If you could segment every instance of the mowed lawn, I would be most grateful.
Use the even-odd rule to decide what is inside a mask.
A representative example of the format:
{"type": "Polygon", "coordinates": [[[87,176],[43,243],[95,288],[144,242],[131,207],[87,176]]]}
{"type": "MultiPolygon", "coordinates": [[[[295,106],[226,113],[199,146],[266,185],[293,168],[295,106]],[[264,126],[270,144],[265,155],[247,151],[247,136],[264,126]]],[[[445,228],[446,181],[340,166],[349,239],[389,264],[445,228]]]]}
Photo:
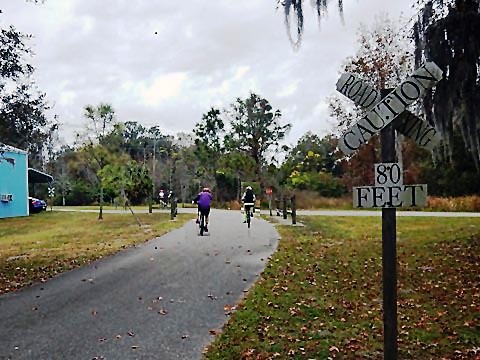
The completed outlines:
{"type": "Polygon", "coordinates": [[[47,212],[20,218],[0,219],[0,294],[15,290],[38,281],[43,281],[57,274],[111,254],[128,247],[160,236],[180,226],[194,216],[190,214],[179,214],[176,221],[170,221],[170,215],[165,213],[141,214],[137,215],[142,225],[140,228],[132,214],[103,214],[103,221],[98,221],[98,213],[62,212],[47,212]]]}
{"type": "MultiPolygon", "coordinates": [[[[205,353],[206,359],[383,359],[383,345],[381,241],[381,219],[372,217],[303,217],[304,227],[278,226],[281,238],[278,251],[273,255],[259,281],[250,291],[221,333],[205,353]]],[[[402,218],[397,219],[399,359],[480,359],[480,258],[480,220],[476,218],[402,218]]]]}

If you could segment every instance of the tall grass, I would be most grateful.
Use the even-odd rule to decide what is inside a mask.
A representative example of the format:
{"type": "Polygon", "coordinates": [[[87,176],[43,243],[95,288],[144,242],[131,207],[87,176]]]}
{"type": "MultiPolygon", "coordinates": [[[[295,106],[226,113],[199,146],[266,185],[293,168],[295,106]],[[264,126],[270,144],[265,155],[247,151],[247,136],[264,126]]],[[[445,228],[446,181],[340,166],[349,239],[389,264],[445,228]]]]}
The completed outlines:
{"type": "Polygon", "coordinates": [[[319,196],[318,193],[313,191],[304,190],[295,192],[296,200],[296,205],[298,209],[352,209],[352,197],[348,195],[340,198],[332,198],[319,196]]]}
{"type": "MultiPolygon", "coordinates": [[[[351,194],[345,196],[340,198],[329,198],[320,196],[314,191],[303,190],[303,191],[295,191],[297,208],[300,209],[352,209],[352,198],[351,194]]],[[[429,196],[428,199],[426,210],[435,211],[445,211],[458,212],[462,211],[467,212],[480,212],[480,196],[476,195],[469,195],[471,196],[451,197],[441,197],[429,196]]]]}
{"type": "Polygon", "coordinates": [[[428,197],[428,203],[427,207],[434,211],[467,211],[480,212],[480,196],[474,195],[469,196],[455,197],[445,197],[447,198],[439,197],[428,197]]]}

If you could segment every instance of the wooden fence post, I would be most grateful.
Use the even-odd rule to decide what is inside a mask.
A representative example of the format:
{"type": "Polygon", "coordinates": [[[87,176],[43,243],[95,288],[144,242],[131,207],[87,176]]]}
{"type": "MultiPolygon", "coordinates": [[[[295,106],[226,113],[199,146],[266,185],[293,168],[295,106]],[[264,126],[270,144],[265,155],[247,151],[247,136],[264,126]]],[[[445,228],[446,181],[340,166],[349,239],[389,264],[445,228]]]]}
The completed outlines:
{"type": "Polygon", "coordinates": [[[291,207],[292,215],[291,213],[292,220],[292,224],[295,225],[296,223],[296,200],[295,193],[291,198],[291,207]]]}

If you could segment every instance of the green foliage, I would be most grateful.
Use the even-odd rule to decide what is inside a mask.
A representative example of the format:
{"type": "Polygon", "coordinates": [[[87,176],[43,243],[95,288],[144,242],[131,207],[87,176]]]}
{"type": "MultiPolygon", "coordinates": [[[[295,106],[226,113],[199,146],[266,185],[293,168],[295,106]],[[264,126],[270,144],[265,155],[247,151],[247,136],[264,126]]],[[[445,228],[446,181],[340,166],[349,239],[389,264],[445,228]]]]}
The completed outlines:
{"type": "Polygon", "coordinates": [[[315,134],[309,132],[300,138],[296,146],[291,149],[287,157],[280,170],[282,178],[281,182],[293,189],[306,190],[313,190],[322,196],[327,196],[338,197],[343,195],[346,190],[340,180],[341,179],[335,177],[339,170],[335,164],[335,152],[336,142],[333,137],[327,136],[321,139],[315,134]]]}
{"type": "Polygon", "coordinates": [[[333,176],[332,174],[321,171],[316,172],[314,171],[302,171],[294,170],[290,175],[286,182],[287,186],[295,189],[304,190],[315,190],[320,196],[327,197],[340,197],[346,194],[347,190],[345,186],[339,178],[333,176]]]}
{"type": "Polygon", "coordinates": [[[236,175],[230,172],[225,172],[221,170],[217,170],[215,178],[216,184],[215,194],[218,201],[225,201],[234,199],[238,198],[238,189],[239,185],[238,183],[238,179],[236,175]]]}
{"type": "Polygon", "coordinates": [[[97,192],[95,188],[92,188],[91,184],[88,183],[80,179],[76,179],[71,183],[70,190],[67,194],[65,198],[67,205],[89,205],[95,202],[97,198],[96,197],[97,192]]]}
{"type": "Polygon", "coordinates": [[[235,149],[245,153],[252,157],[257,167],[257,174],[260,174],[261,167],[267,163],[266,155],[268,150],[277,151],[280,145],[280,141],[284,139],[292,124],[281,125],[279,121],[281,117],[281,113],[278,109],[274,111],[267,100],[252,92],[249,97],[245,99],[237,98],[236,102],[232,104],[229,111],[231,131],[225,137],[226,148],[235,149]]]}
{"type": "Polygon", "coordinates": [[[257,197],[260,195],[261,195],[261,184],[257,182],[247,181],[241,183],[242,193],[246,190],[246,187],[250,186],[257,197]]]}
{"type": "Polygon", "coordinates": [[[451,148],[448,152],[449,156],[438,156],[434,162],[427,153],[420,165],[421,173],[418,180],[428,184],[428,191],[429,195],[446,196],[460,196],[465,195],[480,194],[480,175],[473,160],[473,155],[463,145],[462,136],[458,130],[454,130],[452,136],[452,141],[451,148]]]}
{"type": "Polygon", "coordinates": [[[203,176],[205,182],[215,181],[216,165],[217,161],[221,155],[223,146],[222,141],[222,135],[224,131],[224,123],[220,116],[220,110],[216,109],[212,107],[207,113],[202,115],[202,121],[196,124],[193,131],[196,137],[195,140],[195,154],[200,162],[199,171],[203,176]]]}
{"type": "Polygon", "coordinates": [[[151,193],[152,185],[152,181],[148,170],[142,165],[132,160],[126,166],[117,164],[110,164],[103,167],[98,173],[102,186],[106,189],[112,191],[117,194],[125,193],[127,197],[132,204],[139,204],[151,193]]]}
{"type": "Polygon", "coordinates": [[[18,31],[11,25],[8,29],[0,29],[0,138],[3,143],[29,151],[29,164],[34,166],[38,164],[37,155],[41,156],[44,145],[52,131],[56,131],[56,126],[53,121],[49,121],[44,113],[48,108],[44,94],[36,90],[32,78],[34,69],[25,59],[33,53],[25,42],[31,37],[18,31]]]}
{"type": "Polygon", "coordinates": [[[86,118],[90,120],[93,127],[93,131],[96,139],[100,140],[100,141],[104,138],[106,134],[112,130],[115,123],[115,112],[113,108],[110,104],[105,103],[101,103],[96,106],[89,105],[85,106],[84,110],[84,114],[86,118]]]}
{"type": "Polygon", "coordinates": [[[217,200],[222,201],[227,201],[240,198],[241,193],[241,183],[242,179],[251,179],[255,177],[255,173],[256,165],[253,159],[247,154],[237,151],[231,151],[220,156],[217,162],[216,180],[217,186],[216,192],[217,200]]]}
{"type": "Polygon", "coordinates": [[[315,190],[320,196],[329,197],[340,197],[346,193],[346,189],[339,178],[336,178],[331,174],[324,172],[303,172],[293,171],[289,178],[288,184],[293,188],[303,190],[315,190]]]}

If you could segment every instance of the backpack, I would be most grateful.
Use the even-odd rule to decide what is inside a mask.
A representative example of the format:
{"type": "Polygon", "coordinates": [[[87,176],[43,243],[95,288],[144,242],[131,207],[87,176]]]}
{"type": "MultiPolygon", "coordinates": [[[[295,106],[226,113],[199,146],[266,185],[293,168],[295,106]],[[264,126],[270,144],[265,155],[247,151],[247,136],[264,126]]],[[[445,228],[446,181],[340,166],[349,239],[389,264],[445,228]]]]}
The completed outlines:
{"type": "Polygon", "coordinates": [[[254,190],[247,189],[245,193],[244,202],[248,203],[252,203],[253,201],[254,196],[253,191],[254,190]]]}

